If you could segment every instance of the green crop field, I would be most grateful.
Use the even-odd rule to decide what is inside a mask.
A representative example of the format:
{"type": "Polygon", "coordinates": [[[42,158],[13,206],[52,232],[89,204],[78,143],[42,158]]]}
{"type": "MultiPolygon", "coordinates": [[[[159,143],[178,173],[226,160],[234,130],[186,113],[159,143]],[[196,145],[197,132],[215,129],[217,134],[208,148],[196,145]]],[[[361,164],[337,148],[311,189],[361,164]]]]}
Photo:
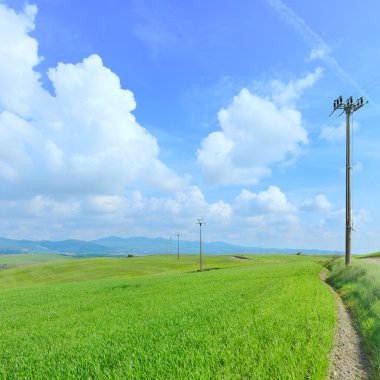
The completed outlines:
{"type": "Polygon", "coordinates": [[[376,258],[380,257],[380,252],[375,252],[367,255],[363,255],[357,258],[376,258]]]}
{"type": "Polygon", "coordinates": [[[28,266],[34,264],[39,264],[43,263],[50,262],[64,261],[72,259],[68,256],[60,255],[56,254],[10,254],[8,255],[4,254],[0,254],[0,264],[6,264],[10,267],[15,268],[13,267],[28,266]]]}
{"type": "MultiPolygon", "coordinates": [[[[205,267],[212,270],[197,272],[199,259],[195,256],[182,256],[179,261],[173,256],[156,256],[132,258],[58,259],[54,255],[30,262],[29,256],[17,258],[19,267],[0,271],[0,379],[306,379],[326,379],[335,321],[335,302],[328,288],[320,281],[318,274],[322,267],[323,258],[302,256],[249,256],[256,260],[243,260],[228,256],[205,257],[205,267]]],[[[6,261],[11,257],[2,255],[1,260],[6,261]]]]}

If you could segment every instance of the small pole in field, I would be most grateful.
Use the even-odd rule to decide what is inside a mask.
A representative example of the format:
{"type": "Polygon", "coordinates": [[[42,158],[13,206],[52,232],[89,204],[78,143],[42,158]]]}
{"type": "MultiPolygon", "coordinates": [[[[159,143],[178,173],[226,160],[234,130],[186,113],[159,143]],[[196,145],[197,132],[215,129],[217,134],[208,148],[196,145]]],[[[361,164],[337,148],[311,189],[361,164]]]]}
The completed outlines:
{"type": "Polygon", "coordinates": [[[179,241],[180,233],[177,232],[176,236],[177,234],[177,251],[178,261],[179,259],[179,241]]]}
{"type": "Polygon", "coordinates": [[[202,225],[204,224],[203,219],[198,219],[198,222],[195,224],[199,224],[200,230],[200,271],[203,272],[203,265],[202,248],[202,225]]]}

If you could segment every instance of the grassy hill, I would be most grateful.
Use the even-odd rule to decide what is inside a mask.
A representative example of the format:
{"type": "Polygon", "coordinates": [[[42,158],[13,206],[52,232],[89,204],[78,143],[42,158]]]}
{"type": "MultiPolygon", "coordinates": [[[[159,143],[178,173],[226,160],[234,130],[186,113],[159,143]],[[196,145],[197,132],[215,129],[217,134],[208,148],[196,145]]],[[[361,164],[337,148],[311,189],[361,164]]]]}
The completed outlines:
{"type": "Polygon", "coordinates": [[[51,254],[0,254],[0,264],[6,264],[10,268],[21,267],[28,266],[36,264],[50,263],[59,261],[73,260],[65,255],[51,254]]]}
{"type": "Polygon", "coordinates": [[[376,258],[380,257],[380,252],[376,252],[366,255],[362,255],[357,257],[358,259],[367,258],[376,258]]]}
{"type": "MultiPolygon", "coordinates": [[[[141,255],[155,255],[167,253],[177,254],[177,239],[172,239],[137,237],[121,238],[119,237],[112,236],[91,241],[74,240],[74,239],[59,241],[46,241],[14,240],[10,239],[0,238],[0,254],[14,254],[27,253],[36,254],[42,253],[49,254],[62,254],[74,256],[99,257],[116,257],[127,256],[128,254],[141,255]]],[[[331,255],[334,252],[323,250],[304,249],[270,248],[241,246],[223,242],[203,242],[203,253],[212,255],[241,254],[290,254],[299,252],[318,255],[325,254],[331,255]]],[[[180,254],[193,254],[199,252],[199,241],[189,241],[180,239],[180,254]]]]}
{"type": "Polygon", "coordinates": [[[0,378],[61,378],[134,379],[149,378],[160,379],[241,378],[322,379],[326,375],[335,319],[335,308],[333,296],[318,277],[322,258],[302,256],[254,256],[254,260],[243,260],[230,256],[205,257],[205,267],[212,270],[199,273],[197,256],[176,257],[156,256],[132,258],[75,259],[67,258],[57,261],[54,255],[46,255],[48,262],[23,264],[20,256],[19,267],[0,271],[0,378]]]}

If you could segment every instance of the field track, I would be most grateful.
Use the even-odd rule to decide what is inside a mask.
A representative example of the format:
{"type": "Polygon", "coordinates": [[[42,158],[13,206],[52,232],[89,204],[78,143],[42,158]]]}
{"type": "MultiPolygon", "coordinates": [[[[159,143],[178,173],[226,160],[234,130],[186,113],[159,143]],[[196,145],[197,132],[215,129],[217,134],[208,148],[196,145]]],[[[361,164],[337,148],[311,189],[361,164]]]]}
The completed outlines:
{"type": "Polygon", "coordinates": [[[373,264],[380,265],[380,258],[378,257],[376,258],[364,258],[360,260],[365,261],[373,264]]]}
{"type": "MultiPolygon", "coordinates": [[[[334,295],[337,305],[337,324],[336,324],[332,351],[330,357],[329,379],[340,380],[364,380],[369,378],[367,361],[360,337],[353,325],[352,319],[338,293],[326,283],[326,284],[334,295]]],[[[321,272],[320,278],[325,282],[326,278],[325,273],[321,272]]]]}

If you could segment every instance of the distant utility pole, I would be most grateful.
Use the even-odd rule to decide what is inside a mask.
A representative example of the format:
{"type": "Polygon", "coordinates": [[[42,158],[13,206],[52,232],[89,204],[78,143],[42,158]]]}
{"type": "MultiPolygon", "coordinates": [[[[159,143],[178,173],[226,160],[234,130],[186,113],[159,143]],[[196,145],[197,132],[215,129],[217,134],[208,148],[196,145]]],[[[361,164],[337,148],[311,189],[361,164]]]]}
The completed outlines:
{"type": "Polygon", "coordinates": [[[178,261],[179,259],[179,241],[180,233],[177,232],[176,236],[177,234],[177,249],[178,261]]]}
{"type": "Polygon", "coordinates": [[[351,215],[351,163],[350,144],[351,146],[350,137],[350,118],[353,113],[368,103],[368,101],[364,102],[363,97],[361,97],[354,102],[351,95],[344,103],[341,96],[335,100],[333,104],[334,109],[330,116],[338,109],[342,110],[341,114],[346,113],[346,239],[345,243],[346,248],[345,263],[346,265],[350,265],[351,261],[351,232],[352,228],[351,215]]]}
{"type": "Polygon", "coordinates": [[[169,237],[169,254],[170,256],[172,252],[171,249],[171,245],[172,237],[169,237]]]}
{"type": "Polygon", "coordinates": [[[200,271],[203,272],[203,265],[202,248],[202,225],[204,224],[203,219],[198,219],[198,222],[195,224],[199,224],[200,230],[200,271]]]}

